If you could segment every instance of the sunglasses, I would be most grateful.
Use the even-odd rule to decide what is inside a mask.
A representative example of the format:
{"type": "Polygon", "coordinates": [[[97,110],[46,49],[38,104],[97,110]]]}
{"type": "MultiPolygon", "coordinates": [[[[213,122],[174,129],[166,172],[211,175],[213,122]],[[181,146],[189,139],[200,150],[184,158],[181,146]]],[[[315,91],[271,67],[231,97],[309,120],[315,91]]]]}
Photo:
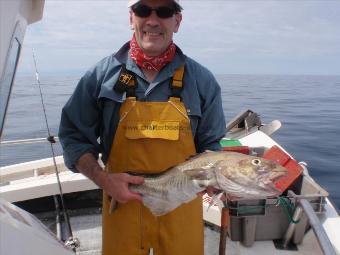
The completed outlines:
{"type": "Polygon", "coordinates": [[[149,17],[151,15],[152,11],[155,11],[157,16],[160,18],[164,18],[163,19],[172,17],[176,12],[177,12],[175,8],[172,8],[167,6],[163,6],[156,8],[152,8],[146,5],[140,4],[139,4],[132,6],[132,10],[135,14],[137,16],[143,18],[149,17]]]}

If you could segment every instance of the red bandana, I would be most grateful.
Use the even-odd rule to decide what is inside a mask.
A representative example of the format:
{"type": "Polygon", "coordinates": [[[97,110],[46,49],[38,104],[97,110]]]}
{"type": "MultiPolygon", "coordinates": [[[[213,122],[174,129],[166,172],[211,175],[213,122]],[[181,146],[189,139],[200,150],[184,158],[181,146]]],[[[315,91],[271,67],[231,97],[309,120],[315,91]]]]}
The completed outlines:
{"type": "Polygon", "coordinates": [[[171,43],[166,51],[162,54],[158,56],[153,57],[149,57],[145,55],[141,48],[139,46],[137,42],[134,34],[130,42],[130,55],[131,59],[135,61],[138,66],[143,69],[153,70],[160,71],[165,65],[173,60],[176,51],[176,47],[174,43],[172,41],[171,43]]]}

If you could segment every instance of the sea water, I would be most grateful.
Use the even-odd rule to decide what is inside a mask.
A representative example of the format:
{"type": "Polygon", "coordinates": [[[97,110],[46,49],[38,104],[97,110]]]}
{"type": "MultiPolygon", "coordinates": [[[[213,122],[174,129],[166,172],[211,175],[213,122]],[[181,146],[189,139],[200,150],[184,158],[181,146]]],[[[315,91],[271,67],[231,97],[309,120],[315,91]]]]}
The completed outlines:
{"type": "MultiPolygon", "coordinates": [[[[308,165],[308,169],[312,177],[330,193],[331,199],[340,209],[340,76],[256,75],[215,75],[221,87],[224,113],[227,121],[242,111],[248,109],[260,114],[263,124],[276,119],[282,121],[282,128],[273,135],[274,139],[299,161],[305,161],[308,165]]],[[[17,76],[13,90],[2,140],[22,139],[47,137],[47,133],[38,86],[33,76],[17,76]]],[[[69,76],[65,75],[51,76],[42,75],[40,78],[48,122],[51,134],[56,136],[60,119],[61,108],[67,101],[81,76],[69,76]]],[[[0,166],[48,157],[52,157],[48,142],[22,145],[0,145],[0,166]]],[[[59,145],[55,146],[57,155],[61,155],[62,151],[59,145]]]]}

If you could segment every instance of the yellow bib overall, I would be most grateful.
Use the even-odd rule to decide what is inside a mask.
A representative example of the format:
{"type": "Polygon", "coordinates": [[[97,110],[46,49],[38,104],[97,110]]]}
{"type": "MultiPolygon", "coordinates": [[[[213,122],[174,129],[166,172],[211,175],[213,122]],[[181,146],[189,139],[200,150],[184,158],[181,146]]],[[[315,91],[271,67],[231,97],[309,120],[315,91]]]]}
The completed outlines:
{"type": "MultiPolygon", "coordinates": [[[[168,102],[147,102],[137,101],[135,97],[129,97],[122,105],[120,111],[120,119],[106,167],[107,171],[118,173],[128,171],[146,173],[158,173],[184,161],[196,153],[189,119],[184,104],[177,98],[171,96],[168,102]]],[[[103,255],[147,255],[152,248],[154,255],[203,255],[203,237],[202,200],[198,198],[191,202],[183,205],[166,215],[158,217],[153,216],[149,210],[140,203],[134,201],[119,205],[113,213],[109,214],[110,199],[104,192],[103,203],[103,255]]]]}

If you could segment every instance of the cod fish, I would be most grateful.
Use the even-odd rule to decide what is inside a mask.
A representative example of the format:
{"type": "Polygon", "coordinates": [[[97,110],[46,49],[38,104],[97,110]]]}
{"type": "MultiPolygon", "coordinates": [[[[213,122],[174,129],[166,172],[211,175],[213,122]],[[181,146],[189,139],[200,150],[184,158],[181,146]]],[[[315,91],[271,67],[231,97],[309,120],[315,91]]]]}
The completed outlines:
{"type": "Polygon", "coordinates": [[[130,190],[140,193],[143,199],[143,203],[154,215],[159,216],[166,214],[184,203],[187,203],[195,199],[198,193],[210,186],[231,196],[250,199],[257,198],[275,197],[282,193],[276,188],[274,182],[287,173],[286,169],[272,161],[259,157],[252,156],[234,152],[221,151],[217,152],[209,151],[197,155],[184,162],[169,169],[161,174],[151,175],[144,175],[145,180],[143,184],[139,185],[130,185],[130,190]]]}

